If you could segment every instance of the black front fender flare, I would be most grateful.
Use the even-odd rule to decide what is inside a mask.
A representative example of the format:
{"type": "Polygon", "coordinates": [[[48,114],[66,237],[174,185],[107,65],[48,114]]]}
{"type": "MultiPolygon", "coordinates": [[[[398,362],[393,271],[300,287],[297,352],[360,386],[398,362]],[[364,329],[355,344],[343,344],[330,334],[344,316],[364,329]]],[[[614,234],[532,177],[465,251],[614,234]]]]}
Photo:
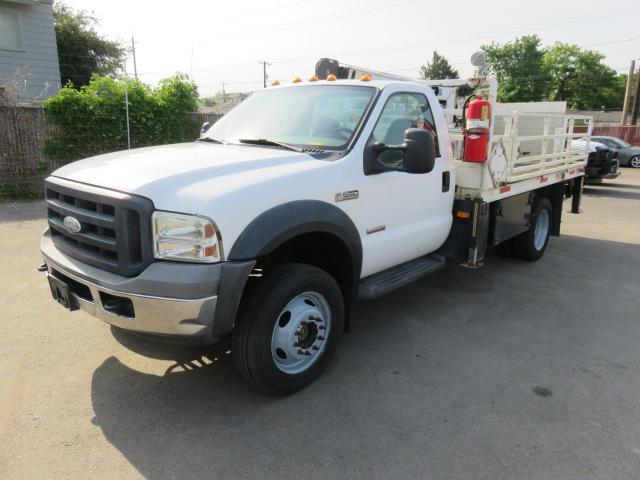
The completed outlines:
{"type": "Polygon", "coordinates": [[[300,200],[282,204],[265,211],[253,220],[243,231],[234,244],[228,256],[228,260],[246,260],[255,259],[268,255],[285,242],[299,235],[316,232],[332,234],[341,240],[346,246],[351,254],[352,268],[354,277],[353,282],[356,286],[360,276],[362,263],[362,245],[358,231],[350,217],[340,209],[330,203],[314,200],[300,200]]]}

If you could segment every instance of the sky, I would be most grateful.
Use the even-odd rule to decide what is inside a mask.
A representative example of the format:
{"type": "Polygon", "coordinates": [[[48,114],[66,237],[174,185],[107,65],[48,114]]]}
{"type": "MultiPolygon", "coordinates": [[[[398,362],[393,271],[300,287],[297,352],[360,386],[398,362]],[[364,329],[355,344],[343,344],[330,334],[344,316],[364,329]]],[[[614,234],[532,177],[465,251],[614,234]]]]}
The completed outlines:
{"type": "MultiPolygon", "coordinates": [[[[312,76],[317,58],[330,57],[349,64],[415,77],[419,67],[431,58],[434,49],[443,54],[464,77],[474,73],[468,58],[484,43],[505,43],[519,36],[537,33],[545,46],[561,41],[597,50],[606,55],[605,62],[620,73],[625,73],[631,60],[640,58],[640,0],[539,0],[529,2],[499,0],[434,2],[423,0],[290,0],[256,1],[184,0],[180,2],[164,0],[64,0],[71,7],[93,11],[101,22],[97,30],[109,38],[129,44],[135,36],[137,67],[140,80],[153,85],[178,71],[190,74],[198,85],[201,96],[212,95],[221,90],[224,81],[226,91],[251,91],[262,87],[262,60],[271,63],[267,68],[269,80],[287,81],[298,75],[304,78],[312,76]]],[[[128,72],[133,73],[133,62],[128,61],[128,72]]]]}

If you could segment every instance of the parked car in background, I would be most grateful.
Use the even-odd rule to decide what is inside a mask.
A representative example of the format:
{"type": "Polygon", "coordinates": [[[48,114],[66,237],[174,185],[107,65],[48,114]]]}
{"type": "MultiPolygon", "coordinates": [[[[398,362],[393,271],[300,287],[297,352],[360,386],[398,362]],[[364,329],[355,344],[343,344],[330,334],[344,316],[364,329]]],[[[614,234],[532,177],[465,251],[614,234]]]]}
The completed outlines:
{"type": "Polygon", "coordinates": [[[640,147],[634,146],[619,138],[607,136],[596,136],[591,137],[592,141],[600,143],[617,153],[617,158],[621,166],[629,166],[633,168],[640,168],[640,147]]]}
{"type": "MultiPolygon", "coordinates": [[[[618,161],[615,157],[615,152],[604,144],[594,141],[593,136],[588,143],[588,161],[585,170],[585,183],[600,183],[604,179],[612,179],[616,178],[621,174],[618,161]]],[[[587,148],[586,140],[578,139],[571,142],[572,149],[582,149],[587,148]]]]}

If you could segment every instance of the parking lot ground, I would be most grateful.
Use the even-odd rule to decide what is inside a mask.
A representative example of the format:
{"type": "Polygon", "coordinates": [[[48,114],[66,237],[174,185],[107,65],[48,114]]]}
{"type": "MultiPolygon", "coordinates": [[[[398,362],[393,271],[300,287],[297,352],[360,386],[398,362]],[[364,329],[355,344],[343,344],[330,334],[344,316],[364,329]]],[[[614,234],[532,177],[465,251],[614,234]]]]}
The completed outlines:
{"type": "Polygon", "coordinates": [[[45,226],[42,202],[4,203],[0,206],[0,319],[0,479],[256,478],[479,479],[638,479],[640,475],[640,172],[626,168],[620,179],[585,188],[582,215],[564,214],[563,237],[552,239],[543,260],[531,264],[491,255],[482,269],[469,270],[450,263],[445,270],[383,298],[354,306],[352,332],[344,337],[330,368],[318,382],[293,397],[273,400],[254,391],[239,378],[225,346],[197,349],[153,344],[119,332],[82,312],[68,313],[52,301],[44,278],[34,268],[39,264],[38,239],[45,226]]]}

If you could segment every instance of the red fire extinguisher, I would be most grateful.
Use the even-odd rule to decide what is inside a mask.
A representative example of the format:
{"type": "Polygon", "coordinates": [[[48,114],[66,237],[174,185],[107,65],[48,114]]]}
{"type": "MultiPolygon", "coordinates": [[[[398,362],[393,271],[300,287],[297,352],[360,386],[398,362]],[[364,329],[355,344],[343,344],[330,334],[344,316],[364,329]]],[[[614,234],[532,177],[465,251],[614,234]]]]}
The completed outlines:
{"type": "Polygon", "coordinates": [[[482,96],[478,96],[475,100],[471,101],[466,109],[466,118],[464,134],[464,151],[463,160],[467,162],[485,162],[487,158],[490,128],[490,101],[484,100],[482,96]]]}

